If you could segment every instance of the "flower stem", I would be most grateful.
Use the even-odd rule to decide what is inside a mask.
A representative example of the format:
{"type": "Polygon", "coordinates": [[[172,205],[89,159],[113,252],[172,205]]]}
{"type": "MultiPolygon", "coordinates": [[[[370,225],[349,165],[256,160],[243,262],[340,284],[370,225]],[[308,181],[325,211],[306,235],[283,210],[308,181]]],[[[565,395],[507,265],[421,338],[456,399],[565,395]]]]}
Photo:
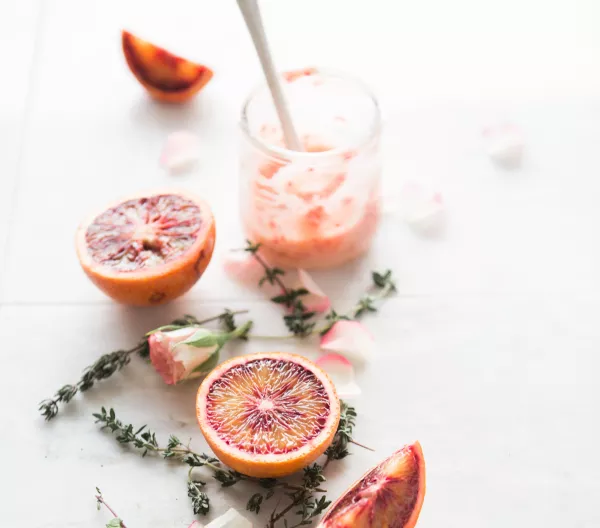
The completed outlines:
{"type": "MultiPolygon", "coordinates": [[[[223,315],[224,314],[220,314],[216,316],[215,316],[202,320],[196,322],[195,325],[201,326],[203,324],[222,319],[223,315]]],[[[249,310],[239,310],[237,311],[231,311],[230,314],[233,315],[237,315],[249,313],[249,310]]]]}
{"type": "Polygon", "coordinates": [[[264,340],[278,340],[293,339],[299,337],[293,334],[275,336],[251,334],[249,334],[248,337],[253,339],[264,340]]]}

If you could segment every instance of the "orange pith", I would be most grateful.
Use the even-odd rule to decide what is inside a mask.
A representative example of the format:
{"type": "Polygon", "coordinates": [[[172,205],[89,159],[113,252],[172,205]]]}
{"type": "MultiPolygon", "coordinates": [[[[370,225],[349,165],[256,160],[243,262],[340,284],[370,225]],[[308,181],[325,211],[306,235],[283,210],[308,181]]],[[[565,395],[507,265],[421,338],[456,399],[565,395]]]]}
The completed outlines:
{"type": "Polygon", "coordinates": [[[122,47],[129,68],[141,84],[147,89],[151,96],[158,100],[168,102],[185,102],[194,96],[209,82],[213,75],[212,70],[204,65],[198,64],[175,55],[151,43],[133,35],[126,31],[122,31],[122,47]]]}
{"type": "Polygon", "coordinates": [[[425,465],[421,445],[417,442],[401,449],[369,471],[340,497],[327,512],[317,528],[414,528],[418,519],[424,498],[426,486],[425,477],[425,465]]]}
{"type": "Polygon", "coordinates": [[[125,304],[145,306],[165,303],[181,295],[194,285],[204,272],[211,259],[215,241],[215,225],[212,213],[205,202],[186,193],[171,191],[164,191],[135,196],[112,205],[82,224],[78,230],[76,240],[77,253],[83,269],[90,279],[105,293],[114,299],[125,304]]]}
{"type": "Polygon", "coordinates": [[[213,451],[220,460],[237,471],[254,477],[273,477],[286,475],[297,471],[316,460],[330,444],[336,432],[340,411],[339,401],[332,383],[321,369],[303,357],[284,353],[265,353],[235,358],[217,367],[203,382],[198,392],[197,415],[200,428],[213,451]]]}

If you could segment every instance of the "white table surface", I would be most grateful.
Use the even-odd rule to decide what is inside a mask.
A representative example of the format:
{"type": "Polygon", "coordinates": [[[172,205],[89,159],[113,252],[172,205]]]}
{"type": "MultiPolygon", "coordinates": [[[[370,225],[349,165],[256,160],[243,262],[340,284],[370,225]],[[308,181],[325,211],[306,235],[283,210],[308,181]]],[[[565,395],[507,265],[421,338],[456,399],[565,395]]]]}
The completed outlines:
{"type": "MultiPolygon", "coordinates": [[[[427,0],[416,2],[333,0],[264,0],[265,19],[281,69],[314,64],[348,70],[368,80],[380,98],[385,118],[385,188],[388,200],[407,179],[428,181],[443,193],[449,210],[445,235],[431,240],[414,235],[395,213],[386,216],[370,256],[346,269],[314,275],[342,310],[360,295],[372,267],[392,267],[399,278],[399,294],[366,323],[376,335],[380,358],[357,373],[365,395],[355,402],[360,413],[355,437],[377,449],[376,454],[360,450],[334,468],[328,486],[334,497],[377,461],[405,443],[420,438],[427,459],[428,491],[418,527],[504,528],[509,527],[590,528],[600,526],[598,499],[600,465],[598,424],[600,349],[600,208],[600,3],[596,0],[427,0]],[[510,172],[493,167],[480,145],[481,128],[506,119],[521,125],[527,137],[527,155],[522,169],[510,172]]],[[[94,487],[99,486],[130,527],[186,527],[193,518],[185,491],[185,469],[124,451],[95,425],[91,416],[101,405],[114,406],[123,419],[153,427],[163,438],[172,432],[206,447],[194,419],[195,383],[174,389],[167,386],[140,360],[75,402],[49,425],[37,415],[37,403],[64,383],[77,380],[81,370],[101,354],[134,343],[143,332],[184,312],[210,316],[224,307],[249,308],[261,332],[281,331],[277,310],[257,292],[238,287],[225,277],[217,255],[205,276],[187,296],[169,306],[143,310],[120,307],[107,300],[82,274],[73,250],[74,228],[89,210],[130,192],[170,184],[201,192],[214,206],[219,234],[217,254],[242,242],[236,195],[237,117],[243,97],[261,74],[234,0],[149,1],[1,0],[0,11],[0,347],[4,375],[0,387],[2,405],[0,525],[39,528],[104,526],[108,513],[94,509],[94,487]],[[118,36],[122,26],[214,68],[215,78],[191,106],[167,107],[151,103],[125,66],[118,36]],[[156,162],[168,132],[188,128],[202,138],[201,163],[188,175],[170,176],[156,162]]],[[[228,505],[242,507],[248,490],[213,491],[213,513],[222,513],[228,505]]],[[[247,347],[229,348],[227,354],[259,350],[264,344],[252,342],[247,347]]],[[[298,349],[314,357],[314,346],[298,349]]]]}

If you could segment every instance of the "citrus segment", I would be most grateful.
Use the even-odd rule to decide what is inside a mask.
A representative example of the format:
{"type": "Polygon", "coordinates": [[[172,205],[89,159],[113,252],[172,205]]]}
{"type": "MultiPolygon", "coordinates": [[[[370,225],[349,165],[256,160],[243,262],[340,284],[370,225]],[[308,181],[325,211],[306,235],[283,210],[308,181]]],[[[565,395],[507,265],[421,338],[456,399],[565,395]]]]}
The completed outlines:
{"type": "Polygon", "coordinates": [[[342,495],[326,513],[318,528],[413,528],[418,520],[425,494],[425,465],[420,443],[404,447],[372,469],[342,495]]]}
{"type": "Polygon", "coordinates": [[[216,368],[203,382],[198,392],[197,407],[198,422],[207,441],[219,459],[239,472],[256,477],[272,477],[286,475],[305,467],[321,455],[333,440],[339,420],[340,405],[332,383],[321,369],[306,359],[296,355],[280,353],[265,353],[235,358],[216,368]]]}
{"type": "Polygon", "coordinates": [[[174,192],[166,192],[133,197],[111,206],[81,225],[77,234],[77,251],[83,269],[93,282],[103,291],[116,300],[127,304],[140,305],[158,304],[172,300],[191,288],[204,272],[211,258],[215,240],[214,218],[207,204],[192,196],[174,192]]]}
{"type": "Polygon", "coordinates": [[[169,102],[183,102],[188,100],[201,90],[213,76],[213,72],[207,67],[177,56],[151,43],[133,35],[126,31],[122,31],[122,47],[129,68],[141,84],[147,89],[151,96],[159,100],[169,102]]]}

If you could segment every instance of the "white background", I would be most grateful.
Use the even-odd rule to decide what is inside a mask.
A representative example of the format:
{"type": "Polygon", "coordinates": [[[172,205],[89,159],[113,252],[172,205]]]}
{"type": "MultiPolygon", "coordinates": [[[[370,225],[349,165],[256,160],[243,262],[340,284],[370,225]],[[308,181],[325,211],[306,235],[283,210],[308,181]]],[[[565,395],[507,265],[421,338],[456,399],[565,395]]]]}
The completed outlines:
{"type": "MultiPolygon", "coordinates": [[[[388,206],[403,181],[427,181],[442,192],[449,210],[444,236],[426,240],[411,233],[396,214],[386,216],[370,256],[344,269],[315,275],[341,311],[350,306],[368,282],[368,269],[392,267],[399,278],[399,295],[366,323],[375,334],[381,357],[357,373],[365,395],[355,403],[360,413],[355,437],[378,452],[360,451],[333,468],[328,486],[334,498],[369,467],[405,443],[420,438],[426,455],[428,488],[419,528],[598,527],[599,426],[600,260],[598,229],[600,222],[600,5],[597,0],[363,0],[264,0],[263,11],[278,65],[283,69],[311,65],[341,68],[366,79],[380,98],[384,114],[385,188],[388,206]],[[493,167],[481,146],[481,129],[505,119],[521,125],[528,143],[523,169],[509,172],[493,167]]],[[[0,8],[0,327],[2,425],[0,525],[57,528],[104,525],[109,515],[95,510],[93,495],[97,485],[130,527],[186,527],[193,519],[185,491],[185,469],[123,450],[95,426],[91,415],[102,405],[114,406],[123,419],[153,427],[162,439],[172,432],[205,448],[194,418],[195,384],[170,389],[140,360],[89,393],[49,425],[36,414],[37,403],[64,383],[76,381],[82,368],[105,352],[133,344],[143,332],[185,312],[207,317],[224,307],[249,308],[260,332],[282,332],[278,311],[255,291],[242,289],[227,281],[217,255],[204,278],[183,299],[163,308],[140,310],[118,307],[96,290],[79,269],[72,244],[77,223],[93,208],[140,189],[171,185],[194,189],[214,205],[219,235],[217,254],[242,242],[237,209],[237,119],[243,97],[260,77],[257,60],[233,0],[154,1],[2,0],[0,8]],[[118,34],[123,27],[215,69],[215,77],[193,104],[182,107],[160,106],[150,101],[124,65],[118,34]],[[168,132],[188,128],[202,137],[201,163],[193,173],[176,177],[166,174],[156,163],[168,132]]],[[[232,505],[243,508],[249,489],[213,492],[215,515],[232,505]]],[[[255,341],[246,347],[229,348],[226,355],[265,348],[255,341]]],[[[315,346],[297,349],[314,357],[315,346]]]]}

